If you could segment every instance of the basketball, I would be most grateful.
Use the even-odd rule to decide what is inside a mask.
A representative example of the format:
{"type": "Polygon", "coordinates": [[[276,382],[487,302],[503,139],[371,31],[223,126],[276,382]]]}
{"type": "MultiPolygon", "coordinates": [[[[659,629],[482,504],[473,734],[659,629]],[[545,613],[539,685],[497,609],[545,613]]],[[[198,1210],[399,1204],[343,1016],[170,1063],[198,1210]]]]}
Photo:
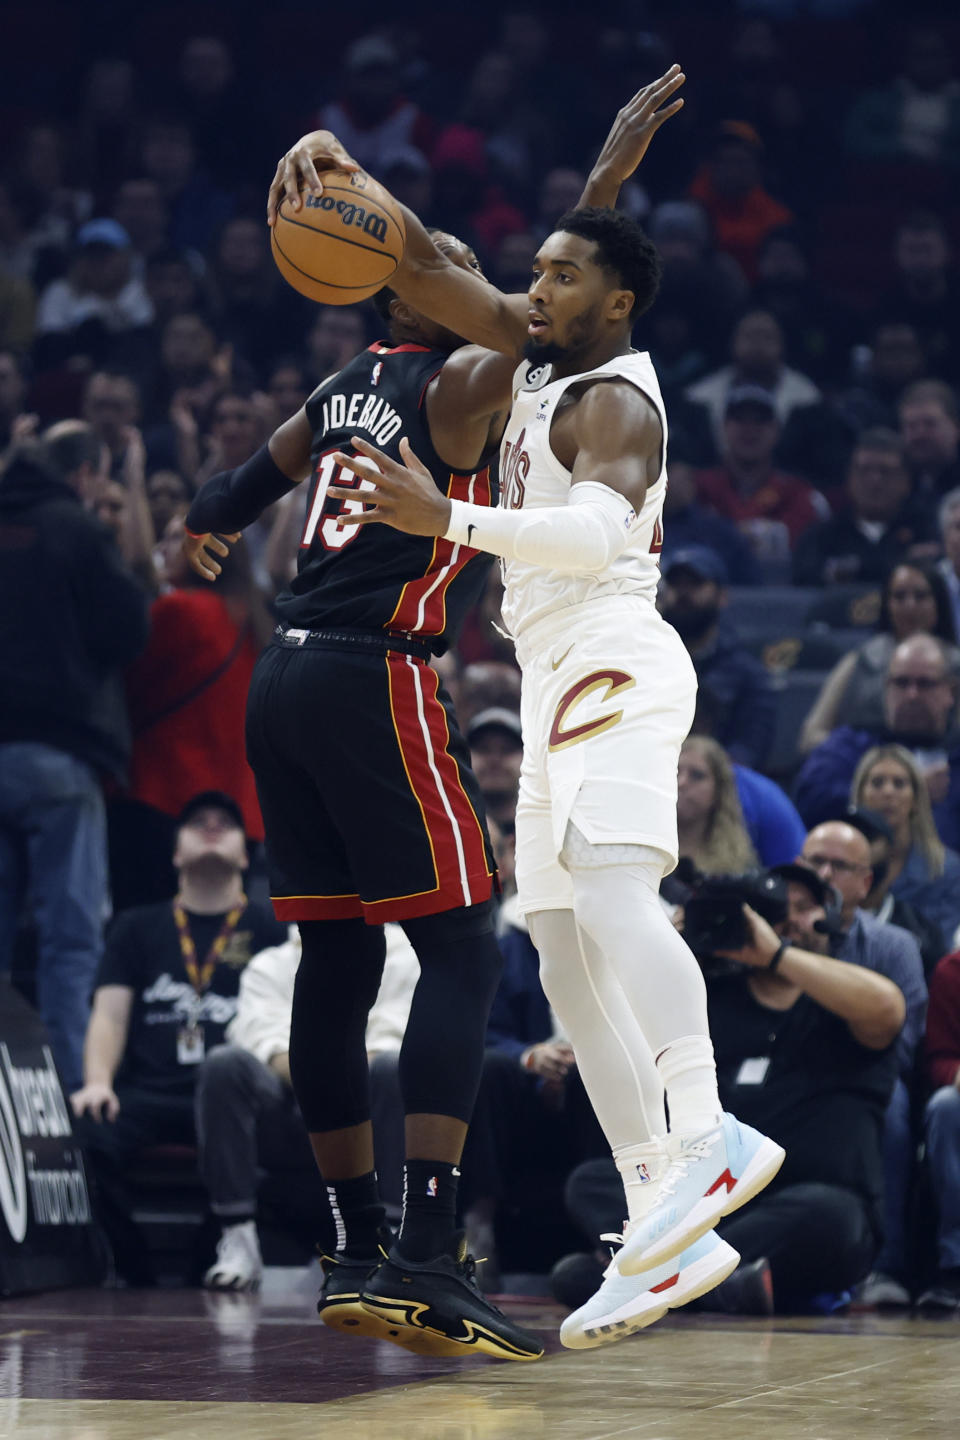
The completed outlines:
{"type": "Polygon", "coordinates": [[[345,305],[368,298],[390,280],[402,257],[406,231],[398,204],[375,180],[362,171],[350,174],[332,170],[320,174],[322,195],[304,194],[300,210],[292,210],[286,197],[281,203],[271,234],[272,257],[285,280],[300,293],[314,301],[334,305],[345,305]]]}

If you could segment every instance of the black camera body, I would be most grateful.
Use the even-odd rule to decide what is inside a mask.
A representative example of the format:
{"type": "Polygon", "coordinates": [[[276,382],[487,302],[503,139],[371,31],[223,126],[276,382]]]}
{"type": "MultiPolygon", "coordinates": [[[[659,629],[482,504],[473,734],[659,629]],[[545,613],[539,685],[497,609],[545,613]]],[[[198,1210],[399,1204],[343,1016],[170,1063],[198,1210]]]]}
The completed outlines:
{"type": "Polygon", "coordinates": [[[683,937],[699,960],[711,961],[719,950],[738,950],[749,942],[750,934],[742,906],[748,905],[772,925],[781,924],[787,917],[787,884],[782,878],[759,870],[737,875],[703,875],[696,873],[687,881],[688,897],[682,902],[684,906],[683,937]]]}

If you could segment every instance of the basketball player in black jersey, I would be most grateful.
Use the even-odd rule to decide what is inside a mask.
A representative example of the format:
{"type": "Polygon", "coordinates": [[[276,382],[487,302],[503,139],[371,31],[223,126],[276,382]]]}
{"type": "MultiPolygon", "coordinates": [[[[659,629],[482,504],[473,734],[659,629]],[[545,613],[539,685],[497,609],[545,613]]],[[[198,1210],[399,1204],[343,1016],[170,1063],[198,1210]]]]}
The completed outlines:
{"type": "MultiPolygon", "coordinates": [[[[427,660],[447,648],[485,581],[489,559],[470,549],[378,527],[341,527],[337,518],[363,504],[361,482],[333,453],[349,455],[356,434],[398,460],[400,436],[409,437],[443,495],[495,504],[494,458],[509,408],[514,361],[470,345],[387,293],[392,342],[373,346],[321,387],[246,465],[206,482],[187,517],[186,550],[197,573],[214,580],[229,543],[271,503],[310,477],[297,577],[277,604],[281,625],[253,676],[248,707],[247,742],[264,816],[272,892],[277,915],[298,922],[304,948],[295,991],[290,1050],[292,1080],[340,1223],[337,1254],[328,1260],[320,1310],[327,1323],[433,1354],[483,1353],[525,1361],[543,1354],[538,1340],[513,1325],[479,1293],[454,1223],[457,1167],[480,1073],[486,1020],[500,968],[491,915],[492,866],[479,795],[448,698],[427,660]],[[389,1255],[373,1165],[364,1030],[383,965],[382,921],[403,923],[422,967],[400,1059],[407,1142],[404,1215],[389,1255]],[[356,490],[357,499],[333,500],[330,485],[356,490]]],[[[452,237],[436,235],[435,244],[464,269],[475,265],[470,252],[452,237]]],[[[603,153],[594,174],[610,182],[603,153]]]]}

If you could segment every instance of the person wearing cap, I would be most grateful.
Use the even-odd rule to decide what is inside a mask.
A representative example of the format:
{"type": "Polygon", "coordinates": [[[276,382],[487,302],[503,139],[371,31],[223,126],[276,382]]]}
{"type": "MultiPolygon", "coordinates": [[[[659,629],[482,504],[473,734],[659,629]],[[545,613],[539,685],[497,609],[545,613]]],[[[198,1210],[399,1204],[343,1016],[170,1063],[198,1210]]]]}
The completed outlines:
{"type": "MultiPolygon", "coordinates": [[[[806,865],[786,864],[766,872],[778,880],[786,918],[774,926],[745,905],[748,939],[739,949],[717,952],[734,966],[704,965],[722,1103],[778,1140],[787,1152],[782,1169],[765,1191],[718,1225],[718,1233],[742,1255],[740,1269],[700,1303],[702,1308],[735,1313],[798,1313],[830,1305],[868,1272],[882,1235],[883,1169],[881,1139],[883,1118],[897,1074],[897,1042],[907,1010],[901,990],[887,977],[830,955],[831,932],[837,906],[831,887],[806,865]]],[[[590,1161],[573,1172],[566,1190],[571,1216],[593,1237],[606,1230],[623,1205],[616,1172],[609,1161],[590,1161]]]]}
{"type": "Polygon", "coordinates": [[[750,124],[736,120],[726,120],[716,129],[709,152],[689,188],[689,195],[701,204],[711,219],[719,248],[737,260],[749,280],[754,280],[758,249],[767,233],[793,221],[793,213],[767,192],[762,183],[763,144],[758,133],[750,124]]]}
{"type": "Polygon", "coordinates": [[[41,295],[37,311],[37,337],[68,333],[89,322],[94,322],[109,336],[137,327],[149,325],[153,319],[153,307],[142,281],[133,274],[133,251],[127,231],[114,219],[103,217],[87,221],[76,233],[73,258],[67,276],[49,282],[41,295]]]}
{"type": "Polygon", "coordinates": [[[771,579],[783,581],[789,576],[790,550],[804,532],[831,512],[823,496],[807,483],[776,468],[773,457],[781,429],[772,392],[752,382],[732,387],[724,401],[720,467],[697,473],[697,492],[702,503],[737,524],[771,579]]]}
{"type": "Polygon", "coordinates": [[[793,413],[802,408],[816,405],[822,398],[819,390],[808,377],[785,363],[783,332],[779,321],[770,311],[755,305],[743,313],[731,333],[728,363],[689,386],[685,392],[688,399],[706,407],[709,413],[718,448],[723,449],[723,423],[727,401],[731,391],[742,385],[756,385],[770,393],[779,424],[784,427],[793,413]]]}
{"type": "Polygon", "coordinates": [[[499,823],[512,823],[515,816],[523,748],[519,713],[505,707],[492,707],[479,711],[467,724],[466,737],[471,751],[471,764],[483,797],[487,815],[499,823]]]}
{"type": "MultiPolygon", "coordinates": [[[[97,1183],[101,1221],[114,1249],[118,1273],[131,1284],[152,1283],[153,1275],[144,1240],[131,1218],[125,1178],[141,1151],[158,1144],[195,1145],[194,1093],[201,1063],[211,1048],[223,1042],[226,1027],[235,1016],[241,973],[253,954],[284,939],[287,931],[266,906],[247,900],[243,887],[248,858],[242,811],[232,797],[218,790],[194,794],[178,816],[173,861],[179,879],[174,899],[131,909],[118,916],[108,934],[85,1041],[83,1084],[70,1095],[79,1139],[87,1151],[97,1183]]],[[[221,1168],[208,1156],[200,1158],[204,1178],[215,1204],[221,1168]]],[[[239,1239],[247,1248],[257,1243],[252,1223],[239,1239]]]]}
{"type": "Polygon", "coordinates": [[[722,615],[727,602],[727,573],[721,557],[706,547],[692,546],[672,551],[662,566],[663,581],[660,605],[664,619],[676,629],[693,660],[698,682],[698,708],[694,728],[710,734],[727,750],[732,760],[755,769],[761,769],[772,745],[775,719],[775,699],[770,677],[760,662],[741,646],[734,630],[722,615]]]}

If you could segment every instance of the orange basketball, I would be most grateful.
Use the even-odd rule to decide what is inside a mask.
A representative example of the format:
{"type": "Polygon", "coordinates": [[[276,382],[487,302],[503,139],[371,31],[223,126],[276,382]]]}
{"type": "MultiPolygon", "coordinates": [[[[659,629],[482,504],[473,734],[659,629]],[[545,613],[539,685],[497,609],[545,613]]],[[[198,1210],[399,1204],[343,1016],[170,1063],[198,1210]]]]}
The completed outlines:
{"type": "Polygon", "coordinates": [[[367,298],[387,283],[398,266],[403,252],[405,231],[400,207],[380,185],[363,171],[348,174],[332,170],[321,173],[322,195],[318,196],[304,192],[300,209],[292,210],[286,198],[282,201],[271,234],[271,248],[276,265],[288,284],[313,301],[343,306],[367,298]]]}

